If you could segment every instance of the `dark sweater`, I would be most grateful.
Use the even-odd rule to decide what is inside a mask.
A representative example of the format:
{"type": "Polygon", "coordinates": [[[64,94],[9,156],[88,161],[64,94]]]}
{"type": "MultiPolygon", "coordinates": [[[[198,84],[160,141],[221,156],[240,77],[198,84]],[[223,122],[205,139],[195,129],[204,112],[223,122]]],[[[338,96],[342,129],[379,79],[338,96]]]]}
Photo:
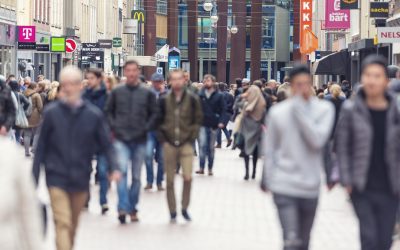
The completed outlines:
{"type": "Polygon", "coordinates": [[[229,121],[229,116],[226,111],[226,104],[223,96],[219,91],[214,91],[208,99],[204,88],[199,94],[202,105],[203,111],[203,126],[215,129],[218,128],[218,124],[222,123],[223,125],[228,119],[229,121]]]}
{"type": "Polygon", "coordinates": [[[121,141],[128,142],[145,143],[147,136],[147,132],[151,131],[155,129],[158,115],[158,108],[155,95],[152,91],[140,85],[135,87],[126,85],[122,85],[113,90],[108,99],[106,107],[106,111],[107,117],[116,138],[121,141]]]}
{"type": "Polygon", "coordinates": [[[373,135],[372,150],[368,175],[367,185],[366,189],[372,191],[391,193],[391,189],[389,179],[388,171],[388,167],[385,161],[385,157],[386,125],[387,110],[379,111],[370,109],[371,119],[373,131],[373,135]]]}
{"type": "Polygon", "coordinates": [[[101,153],[106,155],[109,163],[110,171],[117,168],[110,136],[110,132],[106,121],[103,115],[96,107],[89,103],[85,102],[78,108],[72,108],[65,104],[57,101],[48,105],[44,113],[43,120],[33,166],[33,171],[36,181],[38,181],[41,163],[45,165],[46,179],[48,187],[57,187],[69,192],[86,191],[89,189],[89,182],[92,169],[91,159],[95,153],[101,153]]]}

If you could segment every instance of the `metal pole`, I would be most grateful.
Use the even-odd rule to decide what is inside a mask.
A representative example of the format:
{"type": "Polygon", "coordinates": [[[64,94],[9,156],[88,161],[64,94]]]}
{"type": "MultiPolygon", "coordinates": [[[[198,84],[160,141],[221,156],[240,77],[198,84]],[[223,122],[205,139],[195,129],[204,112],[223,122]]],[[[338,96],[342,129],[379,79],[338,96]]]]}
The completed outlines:
{"type": "Polygon", "coordinates": [[[212,14],[212,10],[210,10],[210,23],[209,38],[209,55],[208,68],[208,72],[206,73],[211,74],[211,47],[212,31],[212,22],[211,18],[212,14]]]}

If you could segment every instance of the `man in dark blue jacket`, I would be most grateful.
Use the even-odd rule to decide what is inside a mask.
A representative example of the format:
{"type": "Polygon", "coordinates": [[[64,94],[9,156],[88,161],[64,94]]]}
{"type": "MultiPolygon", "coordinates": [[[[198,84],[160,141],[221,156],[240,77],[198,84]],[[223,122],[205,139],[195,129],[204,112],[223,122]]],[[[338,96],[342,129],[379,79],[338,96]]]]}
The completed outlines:
{"type": "Polygon", "coordinates": [[[223,95],[226,107],[226,114],[227,114],[224,120],[224,128],[222,129],[219,128],[217,131],[217,139],[216,137],[217,144],[216,148],[221,148],[222,144],[222,133],[223,131],[228,141],[226,147],[230,147],[232,143],[231,136],[231,132],[227,130],[226,126],[228,125],[230,119],[233,114],[234,96],[228,92],[226,83],[219,83],[218,86],[219,89],[221,94],[223,95]]]}
{"type": "Polygon", "coordinates": [[[62,100],[49,105],[45,112],[33,165],[33,171],[36,182],[38,182],[41,164],[45,166],[46,182],[49,190],[50,198],[56,230],[56,243],[57,249],[72,249],[74,241],[79,215],[86,203],[89,192],[89,183],[92,169],[91,165],[92,157],[95,153],[100,152],[106,155],[112,173],[112,179],[118,180],[120,175],[116,168],[117,164],[113,156],[113,148],[111,142],[109,129],[104,116],[98,109],[81,98],[81,72],[77,67],[68,66],[61,71],[60,76],[62,100]]]}
{"type": "MultiPolygon", "coordinates": [[[[103,81],[103,70],[95,68],[91,68],[86,70],[85,77],[88,83],[86,88],[83,94],[83,99],[89,102],[97,107],[100,111],[104,111],[107,99],[107,90],[105,85],[103,81]]],[[[100,194],[100,203],[102,214],[105,214],[109,209],[107,202],[107,194],[109,187],[109,183],[107,175],[107,170],[108,168],[106,158],[104,154],[96,153],[97,164],[96,171],[96,178],[99,182],[100,188],[99,190],[100,194]]]]}
{"type": "Polygon", "coordinates": [[[227,116],[226,107],[225,101],[223,96],[218,90],[216,84],[216,80],[214,76],[210,75],[205,75],[203,82],[204,89],[199,94],[202,103],[203,113],[204,115],[203,124],[200,130],[199,140],[200,152],[200,169],[195,173],[200,174],[204,174],[204,171],[206,163],[206,158],[208,158],[208,165],[209,175],[212,176],[213,174],[213,169],[215,150],[215,145],[217,129],[225,127],[224,122],[227,116]]]}

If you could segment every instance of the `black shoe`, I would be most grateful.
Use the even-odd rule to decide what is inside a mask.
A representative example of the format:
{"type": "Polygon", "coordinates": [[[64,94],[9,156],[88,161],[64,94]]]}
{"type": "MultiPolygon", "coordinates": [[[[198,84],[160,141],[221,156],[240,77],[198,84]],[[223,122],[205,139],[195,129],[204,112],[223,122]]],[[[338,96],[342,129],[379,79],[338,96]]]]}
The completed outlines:
{"type": "Polygon", "coordinates": [[[256,179],[256,174],[253,174],[252,177],[253,180],[256,179]]]}
{"type": "Polygon", "coordinates": [[[190,216],[187,211],[188,210],[182,210],[182,215],[186,221],[191,221],[192,220],[190,216]]]}
{"type": "Polygon", "coordinates": [[[176,223],[177,219],[176,221],[177,215],[177,213],[175,212],[171,213],[170,214],[170,222],[172,223],[176,223]]]}
{"type": "Polygon", "coordinates": [[[105,215],[109,210],[109,208],[107,204],[103,204],[105,205],[102,205],[101,211],[102,215],[105,215]]]}
{"type": "Polygon", "coordinates": [[[244,180],[247,180],[245,181],[249,180],[249,175],[245,175],[244,180]]]}
{"type": "Polygon", "coordinates": [[[121,225],[127,224],[126,223],[126,214],[119,214],[118,219],[121,225]]]}
{"type": "Polygon", "coordinates": [[[225,147],[229,148],[232,144],[232,142],[233,142],[230,138],[227,143],[227,146],[225,147]]]}

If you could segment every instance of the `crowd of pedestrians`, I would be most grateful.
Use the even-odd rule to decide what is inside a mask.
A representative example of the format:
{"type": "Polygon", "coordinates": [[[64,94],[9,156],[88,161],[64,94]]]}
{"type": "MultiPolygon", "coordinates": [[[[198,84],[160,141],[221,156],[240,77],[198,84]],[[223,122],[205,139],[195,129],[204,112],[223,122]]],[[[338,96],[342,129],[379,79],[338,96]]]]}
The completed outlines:
{"type": "Polygon", "coordinates": [[[3,185],[17,189],[3,192],[18,192],[5,209],[18,211],[16,215],[24,218],[25,242],[11,238],[5,243],[18,249],[42,249],[37,231],[40,226],[39,211],[34,204],[34,183],[39,184],[41,170],[44,170],[55,224],[57,250],[72,250],[80,214],[88,203],[91,177],[94,168],[100,189],[99,204],[103,215],[110,209],[107,197],[111,182],[116,181],[118,197],[118,219],[121,224],[139,221],[139,208],[141,188],[142,165],[146,166],[146,182],[143,188],[148,191],[155,187],[160,192],[166,191],[171,223],[175,223],[179,214],[187,221],[193,220],[189,210],[193,178],[193,162],[198,154],[199,168],[195,173],[212,177],[219,169],[214,166],[217,147],[239,149],[244,162],[244,180],[256,179],[258,160],[263,159],[261,190],[272,193],[283,232],[283,250],[308,250],[312,228],[317,210],[322,180],[320,171],[324,169],[328,190],[341,183],[348,193],[360,223],[361,250],[390,250],[399,206],[400,180],[400,107],[397,94],[399,68],[387,67],[385,58],[373,56],[365,60],[361,69],[361,78],[358,89],[353,89],[347,80],[339,84],[331,82],[320,88],[314,87],[311,72],[306,65],[295,65],[282,84],[274,80],[235,79],[234,84],[218,83],[213,75],[205,75],[202,82],[191,82],[188,71],[170,70],[165,81],[164,76],[156,73],[146,82],[136,61],[127,61],[123,67],[124,79],[106,75],[99,69],[87,69],[84,73],[72,66],[65,67],[59,75],[60,82],[51,82],[40,75],[35,84],[29,76],[19,81],[13,76],[0,78],[0,150],[8,153],[6,157],[0,157],[0,165],[7,167],[8,182],[3,185]],[[21,150],[15,144],[23,145],[27,159],[33,154],[33,170],[34,182],[29,182],[29,174],[19,169],[26,159],[19,156],[21,150]],[[177,173],[182,173],[183,179],[182,204],[176,205],[175,178],[177,173]],[[227,144],[221,144],[225,135],[227,144]]]}

